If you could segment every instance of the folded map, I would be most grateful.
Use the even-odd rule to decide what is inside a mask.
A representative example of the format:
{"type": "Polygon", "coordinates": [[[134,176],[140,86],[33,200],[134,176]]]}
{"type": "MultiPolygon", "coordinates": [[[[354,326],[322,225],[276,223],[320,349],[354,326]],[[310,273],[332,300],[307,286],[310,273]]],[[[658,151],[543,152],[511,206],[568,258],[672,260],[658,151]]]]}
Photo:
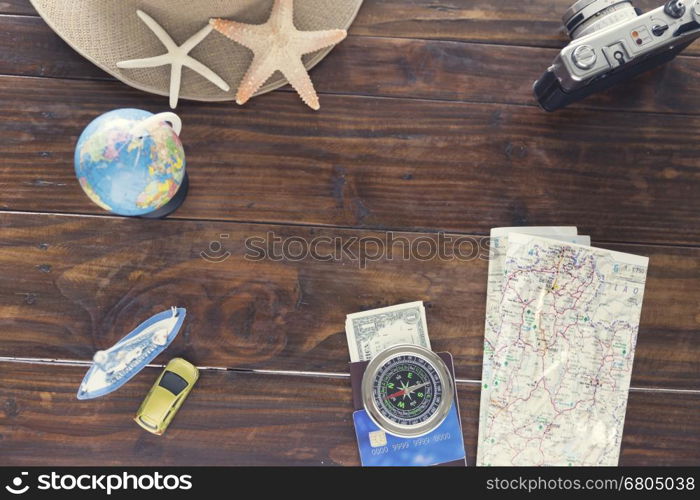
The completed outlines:
{"type": "Polygon", "coordinates": [[[498,291],[488,301],[484,376],[477,465],[617,465],[648,263],[647,258],[529,234],[508,232],[499,285],[489,283],[490,291],[498,291]]]}

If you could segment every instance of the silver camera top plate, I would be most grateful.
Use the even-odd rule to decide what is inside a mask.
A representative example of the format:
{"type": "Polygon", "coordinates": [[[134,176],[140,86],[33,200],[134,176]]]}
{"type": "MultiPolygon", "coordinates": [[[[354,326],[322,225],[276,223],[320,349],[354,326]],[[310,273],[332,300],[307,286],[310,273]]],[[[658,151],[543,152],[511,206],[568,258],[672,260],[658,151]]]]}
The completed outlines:
{"type": "MultiPolygon", "coordinates": [[[[579,0],[569,10],[569,15],[578,16],[584,9],[604,9],[601,18],[605,18],[606,24],[601,24],[602,20],[593,19],[594,23],[584,24],[588,33],[576,38],[560,52],[550,69],[556,76],[565,90],[572,90],[582,86],[593,79],[643,56],[647,56],[659,51],[672,48],[676,42],[681,43],[688,35],[699,36],[700,0],[691,0],[690,8],[685,8],[682,16],[678,18],[671,17],[662,6],[645,14],[629,16],[627,11],[619,9],[611,13],[605,9],[622,5],[632,7],[627,0],[579,0]],[[694,22],[699,26],[681,33],[681,26],[688,26],[694,22]],[[623,16],[625,20],[613,22],[623,16]]],[[[580,21],[575,31],[583,26],[580,21]]]]}

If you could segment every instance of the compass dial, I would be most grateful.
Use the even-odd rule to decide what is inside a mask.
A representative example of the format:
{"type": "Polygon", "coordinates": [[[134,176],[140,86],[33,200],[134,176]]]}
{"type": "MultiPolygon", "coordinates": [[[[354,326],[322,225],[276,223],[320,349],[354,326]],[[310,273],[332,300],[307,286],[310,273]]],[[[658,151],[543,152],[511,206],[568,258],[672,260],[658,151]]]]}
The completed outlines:
{"type": "Polygon", "coordinates": [[[446,366],[440,357],[428,349],[412,345],[400,345],[388,349],[377,355],[369,364],[363,376],[362,390],[365,409],[380,427],[393,434],[401,436],[417,436],[430,432],[442,423],[452,404],[454,388],[446,366]]]}

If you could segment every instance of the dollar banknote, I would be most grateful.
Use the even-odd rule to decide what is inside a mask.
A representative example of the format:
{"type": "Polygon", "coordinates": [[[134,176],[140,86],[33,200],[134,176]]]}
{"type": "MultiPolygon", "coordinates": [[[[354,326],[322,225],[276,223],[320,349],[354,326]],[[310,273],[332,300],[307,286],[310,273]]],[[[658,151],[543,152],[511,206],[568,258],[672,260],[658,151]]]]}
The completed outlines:
{"type": "Polygon", "coordinates": [[[418,301],[350,314],[346,318],[346,333],[351,362],[368,361],[375,355],[386,348],[399,344],[415,344],[429,349],[431,348],[429,339],[424,306],[422,301],[418,301]]]}

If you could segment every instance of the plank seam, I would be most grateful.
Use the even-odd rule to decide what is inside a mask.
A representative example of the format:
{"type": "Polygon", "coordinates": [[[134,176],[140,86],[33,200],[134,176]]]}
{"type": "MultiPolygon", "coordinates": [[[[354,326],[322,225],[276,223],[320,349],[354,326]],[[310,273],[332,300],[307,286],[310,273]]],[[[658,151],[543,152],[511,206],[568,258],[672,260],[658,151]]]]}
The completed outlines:
{"type": "MultiPolygon", "coordinates": [[[[513,107],[531,109],[540,109],[534,101],[534,97],[532,103],[523,103],[499,101],[473,100],[468,99],[454,100],[437,98],[404,96],[374,95],[346,92],[316,91],[319,95],[354,98],[373,99],[383,99],[401,101],[409,101],[433,103],[443,103],[473,105],[486,105],[506,107],[513,107]]],[[[700,113],[693,113],[661,110],[655,111],[616,108],[612,107],[596,107],[586,106],[586,101],[576,103],[575,110],[605,113],[626,113],[634,115],[671,116],[697,118],[700,113]]],[[[0,74],[0,78],[11,78],[45,80],[98,82],[123,85],[130,89],[136,90],[115,79],[55,77],[50,76],[30,75],[0,74]]],[[[290,86],[286,85],[276,90],[286,93],[296,93],[290,86]]],[[[190,101],[195,103],[206,104],[228,103],[233,101],[215,101],[210,103],[203,101],[190,101]]]]}
{"type": "MultiPolygon", "coordinates": [[[[246,369],[210,366],[197,366],[200,371],[228,371],[236,373],[242,373],[264,375],[305,377],[324,378],[338,378],[349,379],[349,373],[337,372],[302,371],[288,370],[246,369]]],[[[0,363],[9,363],[32,364],[62,366],[87,367],[91,365],[92,361],[66,359],[48,358],[33,358],[0,356],[0,363]]],[[[700,395],[700,389],[686,389],[643,387],[630,386],[630,392],[646,392],[700,395]]],[[[456,383],[467,385],[481,385],[481,380],[456,378],[456,383]]],[[[145,367],[162,369],[166,366],[163,364],[149,364],[145,367]]]]}
{"type": "MultiPolygon", "coordinates": [[[[446,230],[431,228],[406,228],[359,226],[348,226],[317,223],[311,223],[276,221],[265,221],[241,219],[228,219],[190,218],[173,216],[160,220],[165,223],[169,222],[216,223],[238,225],[273,226],[279,226],[295,228],[307,228],[352,231],[381,232],[389,232],[414,235],[439,234],[463,236],[488,237],[488,233],[457,231],[459,230],[446,230]]],[[[131,219],[132,217],[107,214],[97,214],[33,211],[27,211],[0,209],[0,215],[40,215],[60,217],[76,217],[113,219],[122,220],[131,219]]],[[[642,246],[658,248],[696,249],[700,248],[700,244],[687,243],[655,242],[612,240],[593,239],[591,244],[607,244],[631,246],[642,246]]]]}
{"type": "Polygon", "coordinates": [[[4,13],[0,13],[0,18],[5,17],[15,17],[22,18],[37,19],[41,19],[41,17],[37,14],[39,13],[25,13],[17,12],[19,13],[7,12],[2,12],[4,13]]]}
{"type": "MultiPolygon", "coordinates": [[[[561,51],[568,43],[559,46],[530,44],[509,43],[502,41],[497,42],[481,40],[465,40],[445,38],[404,37],[400,36],[389,36],[362,34],[354,34],[350,32],[347,38],[364,38],[385,40],[411,40],[423,42],[431,42],[450,43],[471,45],[483,45],[496,47],[509,48],[513,47],[531,49],[539,49],[555,51],[561,51]]],[[[700,58],[700,54],[682,52],[678,57],[700,58]]]]}

